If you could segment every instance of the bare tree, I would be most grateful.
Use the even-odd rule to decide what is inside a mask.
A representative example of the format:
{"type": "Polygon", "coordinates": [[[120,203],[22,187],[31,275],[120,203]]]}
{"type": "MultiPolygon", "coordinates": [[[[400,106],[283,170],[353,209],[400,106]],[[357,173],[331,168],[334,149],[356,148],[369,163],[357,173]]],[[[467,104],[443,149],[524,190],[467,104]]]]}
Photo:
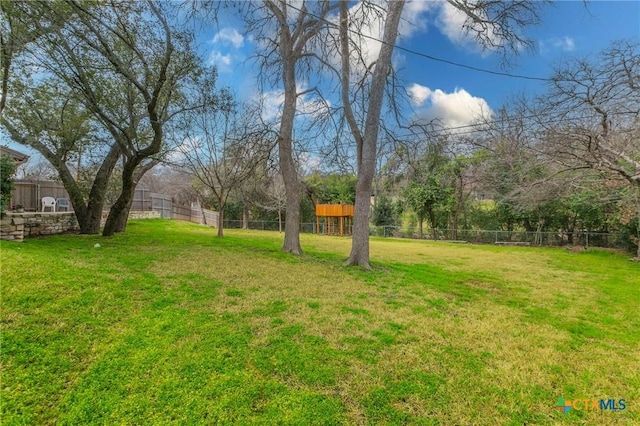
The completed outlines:
{"type": "Polygon", "coordinates": [[[476,1],[460,0],[447,0],[447,3],[464,16],[465,20],[461,28],[462,32],[473,37],[478,44],[484,49],[501,52],[503,63],[507,63],[511,54],[517,54],[524,48],[531,48],[534,42],[519,32],[521,29],[528,26],[540,24],[540,9],[550,2],[546,0],[533,2],[524,0],[511,1],[493,0],[480,0],[476,1]]]}
{"type": "Polygon", "coordinates": [[[278,147],[280,172],[283,178],[287,196],[285,235],[282,250],[295,254],[301,254],[302,250],[299,237],[300,227],[300,206],[302,191],[294,154],[293,133],[298,101],[302,96],[315,91],[315,88],[300,90],[298,80],[313,71],[312,63],[318,58],[312,45],[316,37],[326,25],[326,17],[337,6],[328,0],[315,2],[303,0],[294,7],[284,0],[266,0],[261,4],[257,4],[251,11],[252,18],[249,23],[249,30],[259,35],[260,43],[264,43],[263,53],[258,57],[263,73],[263,78],[283,87],[284,99],[279,119],[278,147]]]}
{"type": "MultiPolygon", "coordinates": [[[[545,130],[543,149],[550,159],[570,169],[592,168],[611,177],[624,179],[629,185],[632,192],[638,220],[640,222],[640,109],[640,45],[636,42],[620,41],[614,43],[601,54],[597,61],[579,60],[571,61],[556,71],[547,95],[538,101],[542,117],[555,117],[551,122],[541,119],[539,123],[545,130]]],[[[636,235],[639,243],[637,255],[640,260],[640,235],[636,235]]]]}
{"type": "MultiPolygon", "coordinates": [[[[375,171],[375,158],[379,127],[380,111],[382,107],[385,83],[390,69],[391,57],[397,34],[398,24],[404,3],[400,1],[389,1],[386,15],[381,49],[375,64],[364,64],[364,75],[355,89],[360,91],[363,83],[369,83],[369,88],[364,131],[360,130],[354,114],[350,109],[349,91],[354,90],[351,86],[351,61],[354,51],[362,57],[362,52],[352,48],[359,45],[349,41],[354,37],[346,3],[342,3],[340,15],[340,46],[342,65],[341,79],[342,89],[342,101],[347,122],[355,140],[358,153],[358,178],[352,248],[347,264],[358,265],[366,269],[370,268],[369,259],[369,198],[371,194],[371,184],[375,171]]],[[[483,48],[498,51],[508,52],[518,52],[521,48],[532,44],[530,40],[519,34],[518,28],[540,22],[538,12],[542,2],[503,2],[491,0],[473,2],[453,0],[448,0],[447,4],[463,14],[465,20],[460,31],[472,35],[483,48]]]]}
{"type": "MultiPolygon", "coordinates": [[[[231,99],[227,96],[222,106],[215,102],[203,102],[204,106],[184,114],[181,118],[178,133],[181,144],[178,148],[179,154],[183,159],[183,168],[187,170],[208,190],[215,199],[218,211],[218,237],[222,237],[225,206],[231,192],[242,185],[269,154],[273,144],[265,138],[263,127],[256,124],[254,111],[243,110],[237,111],[231,103],[231,99]]],[[[210,97],[206,92],[203,96],[210,97]]]]}
{"type": "Polygon", "coordinates": [[[278,226],[279,232],[282,232],[282,214],[285,210],[286,206],[286,190],[282,176],[279,174],[275,174],[271,179],[268,185],[265,189],[264,194],[265,201],[259,203],[259,206],[268,211],[275,211],[278,215],[278,226]]]}
{"type": "Polygon", "coordinates": [[[178,168],[158,166],[151,170],[143,176],[139,183],[140,185],[144,185],[144,188],[152,192],[170,196],[172,200],[181,205],[188,205],[196,201],[200,202],[202,197],[193,187],[193,176],[186,170],[178,168]]]}
{"type": "Polygon", "coordinates": [[[45,160],[34,162],[30,161],[22,166],[19,171],[20,173],[17,177],[21,179],[27,179],[39,181],[44,180],[54,180],[58,176],[56,171],[51,165],[51,163],[45,160]]]}
{"type": "Polygon", "coordinates": [[[404,1],[394,1],[389,3],[389,9],[386,16],[381,48],[372,74],[367,113],[363,132],[361,132],[352,109],[349,97],[352,55],[350,46],[349,29],[350,24],[346,2],[341,2],[340,13],[340,26],[341,60],[342,69],[341,78],[342,89],[341,93],[343,105],[347,122],[355,140],[357,149],[357,175],[355,209],[352,244],[351,252],[346,264],[359,266],[366,269],[370,269],[369,256],[369,231],[370,199],[373,179],[375,174],[377,147],[380,116],[382,110],[384,89],[387,76],[391,67],[391,58],[397,36],[400,19],[404,5],[404,1]]]}

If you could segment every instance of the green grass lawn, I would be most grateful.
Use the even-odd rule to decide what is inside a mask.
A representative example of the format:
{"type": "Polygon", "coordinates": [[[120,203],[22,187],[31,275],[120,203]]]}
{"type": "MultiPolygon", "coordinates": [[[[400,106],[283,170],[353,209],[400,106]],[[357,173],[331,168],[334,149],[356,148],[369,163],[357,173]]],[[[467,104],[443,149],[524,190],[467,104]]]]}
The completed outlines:
{"type": "Polygon", "coordinates": [[[342,266],[350,247],[349,239],[302,235],[306,255],[296,258],[280,252],[282,234],[228,229],[225,239],[215,238],[215,230],[176,221],[151,220],[131,222],[126,234],[107,239],[96,236],[58,236],[0,245],[2,343],[1,424],[30,424],[396,424],[489,425],[512,424],[640,424],[640,266],[618,253],[591,250],[575,254],[562,249],[460,245],[436,242],[373,239],[370,249],[376,266],[373,274],[342,266]],[[554,408],[559,399],[626,399],[624,411],[570,410],[566,415],[554,408]]]}

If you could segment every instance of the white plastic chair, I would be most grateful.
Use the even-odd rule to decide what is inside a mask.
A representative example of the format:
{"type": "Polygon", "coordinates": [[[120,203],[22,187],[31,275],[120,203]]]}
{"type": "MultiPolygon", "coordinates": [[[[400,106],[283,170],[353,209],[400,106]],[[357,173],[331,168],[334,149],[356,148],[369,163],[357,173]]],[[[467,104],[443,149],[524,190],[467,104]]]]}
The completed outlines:
{"type": "Polygon", "coordinates": [[[56,200],[52,197],[43,197],[42,200],[42,212],[44,212],[46,208],[50,207],[52,209],[52,213],[56,211],[56,200]]]}
{"type": "Polygon", "coordinates": [[[64,198],[58,198],[56,201],[56,207],[57,211],[61,211],[61,208],[64,208],[66,212],[70,211],[70,203],[68,199],[64,198]]]}

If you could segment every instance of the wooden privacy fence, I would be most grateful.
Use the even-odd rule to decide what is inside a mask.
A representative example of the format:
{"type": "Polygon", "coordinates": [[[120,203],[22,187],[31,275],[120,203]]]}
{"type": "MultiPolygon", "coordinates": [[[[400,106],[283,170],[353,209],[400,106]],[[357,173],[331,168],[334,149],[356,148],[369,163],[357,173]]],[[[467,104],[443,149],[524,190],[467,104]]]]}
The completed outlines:
{"type": "MultiPolygon", "coordinates": [[[[172,204],[170,207],[170,216],[167,216],[168,211],[165,204],[160,210],[161,217],[177,220],[187,221],[214,227],[218,227],[218,212],[202,208],[199,206],[183,206],[172,204]]],[[[160,211],[154,208],[153,211],[160,211]]]]}
{"type": "Polygon", "coordinates": [[[63,185],[55,181],[23,180],[15,180],[10,206],[15,206],[22,205],[26,211],[35,212],[42,210],[42,197],[64,198],[69,199],[69,196],[63,185]]]}
{"type": "MultiPolygon", "coordinates": [[[[132,204],[131,211],[155,211],[159,213],[161,218],[181,220],[213,226],[218,226],[218,212],[202,208],[198,205],[190,206],[185,206],[174,204],[170,196],[152,192],[145,188],[136,188],[132,204]]],[[[69,195],[61,183],[47,180],[15,180],[10,206],[22,205],[27,212],[37,212],[42,211],[42,197],[64,198],[69,199],[69,195]]]]}
{"type": "Polygon", "coordinates": [[[131,211],[155,211],[159,213],[161,218],[180,220],[217,227],[218,225],[218,212],[202,208],[198,205],[187,206],[175,204],[170,196],[163,194],[156,193],[144,188],[137,188],[135,191],[131,211]]]}

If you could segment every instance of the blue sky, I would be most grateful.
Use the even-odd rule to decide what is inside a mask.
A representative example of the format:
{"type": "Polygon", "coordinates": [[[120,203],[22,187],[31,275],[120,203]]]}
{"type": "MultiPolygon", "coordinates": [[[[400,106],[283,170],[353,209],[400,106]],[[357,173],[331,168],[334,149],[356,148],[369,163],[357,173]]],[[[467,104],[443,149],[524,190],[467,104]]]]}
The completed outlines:
{"type": "MultiPolygon", "coordinates": [[[[550,76],[554,65],[567,58],[593,56],[617,39],[640,40],[640,1],[597,1],[585,3],[581,1],[561,1],[543,8],[541,25],[525,29],[524,33],[535,42],[534,52],[524,51],[512,58],[509,68],[501,68],[499,54],[482,52],[474,42],[462,36],[458,23],[459,19],[439,1],[416,1],[406,4],[399,46],[432,56],[480,68],[507,73],[546,78],[550,76]]],[[[467,124],[479,111],[495,110],[512,96],[520,92],[531,94],[541,93],[545,87],[543,82],[486,74],[433,61],[404,51],[396,50],[394,61],[408,90],[414,97],[414,106],[417,112],[431,118],[438,117],[450,126],[467,124]]],[[[220,84],[230,86],[241,97],[248,98],[255,95],[256,69],[251,62],[244,62],[256,47],[250,36],[243,34],[242,25],[232,17],[224,17],[218,24],[202,31],[203,48],[210,63],[217,65],[220,72],[220,84]]]]}
{"type": "MultiPolygon", "coordinates": [[[[566,58],[594,56],[614,40],[623,39],[640,40],[640,0],[628,1],[561,1],[543,8],[541,25],[525,29],[525,34],[535,41],[536,47],[533,52],[525,51],[513,59],[511,66],[506,69],[500,68],[500,56],[481,52],[477,45],[461,36],[455,15],[447,14],[443,1],[414,1],[407,4],[398,45],[424,54],[484,69],[545,78],[550,76],[554,65],[566,58]]],[[[449,65],[398,50],[393,59],[407,90],[413,97],[414,110],[426,118],[438,117],[447,126],[467,125],[480,113],[494,111],[511,97],[523,91],[529,94],[539,94],[545,89],[543,82],[487,74],[449,65]]],[[[199,28],[198,38],[203,56],[209,63],[217,66],[219,71],[219,86],[229,86],[240,98],[249,99],[257,95],[257,73],[255,64],[249,60],[256,46],[251,35],[244,34],[242,23],[236,16],[220,16],[217,23],[202,24],[199,28]]],[[[269,93],[268,115],[275,116],[281,99],[278,90],[269,93]]],[[[32,150],[9,142],[10,147],[32,154],[32,150]]]]}

